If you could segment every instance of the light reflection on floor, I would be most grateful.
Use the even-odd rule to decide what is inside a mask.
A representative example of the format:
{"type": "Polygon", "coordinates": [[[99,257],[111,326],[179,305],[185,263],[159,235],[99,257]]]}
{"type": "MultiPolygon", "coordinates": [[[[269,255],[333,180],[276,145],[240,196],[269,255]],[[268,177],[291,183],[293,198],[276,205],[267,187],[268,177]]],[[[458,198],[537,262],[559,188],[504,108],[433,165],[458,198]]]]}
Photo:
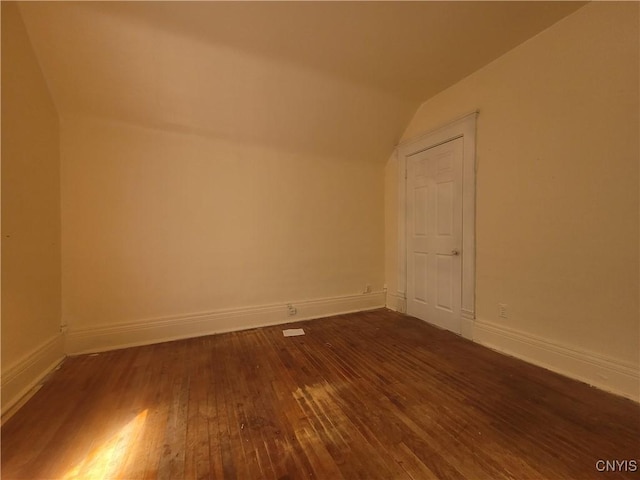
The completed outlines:
{"type": "Polygon", "coordinates": [[[127,454],[136,446],[137,441],[141,435],[147,415],[147,410],[144,410],[127,424],[116,434],[104,443],[94,449],[79,463],[63,475],[62,480],[110,479],[115,478],[119,469],[127,458],[127,454]]]}

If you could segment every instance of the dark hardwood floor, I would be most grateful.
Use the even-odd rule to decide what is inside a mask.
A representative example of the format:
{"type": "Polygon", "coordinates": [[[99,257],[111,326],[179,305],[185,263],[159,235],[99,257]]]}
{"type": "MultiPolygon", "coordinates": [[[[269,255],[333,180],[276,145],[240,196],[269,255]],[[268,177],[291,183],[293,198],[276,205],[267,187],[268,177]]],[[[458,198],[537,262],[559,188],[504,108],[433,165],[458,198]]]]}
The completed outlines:
{"type": "Polygon", "coordinates": [[[617,397],[489,350],[417,320],[385,310],[293,323],[305,329],[306,336],[284,338],[283,325],[70,358],[2,428],[2,479],[116,478],[131,479],[233,478],[244,479],[482,479],[639,478],[640,471],[600,473],[595,466],[598,460],[635,460],[640,470],[640,406],[632,401],[617,397]]]}

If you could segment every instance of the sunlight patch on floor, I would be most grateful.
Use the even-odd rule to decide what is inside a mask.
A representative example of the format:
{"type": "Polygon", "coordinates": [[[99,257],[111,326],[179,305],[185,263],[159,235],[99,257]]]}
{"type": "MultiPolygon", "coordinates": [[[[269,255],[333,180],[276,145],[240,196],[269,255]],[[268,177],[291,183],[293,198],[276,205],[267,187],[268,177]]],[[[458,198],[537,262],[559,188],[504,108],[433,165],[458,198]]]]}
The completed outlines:
{"type": "Polygon", "coordinates": [[[110,479],[115,478],[118,470],[127,458],[127,454],[134,448],[141,434],[147,415],[148,410],[144,410],[128,423],[116,434],[104,443],[94,449],[79,463],[65,474],[62,478],[64,480],[87,480],[110,479]]]}

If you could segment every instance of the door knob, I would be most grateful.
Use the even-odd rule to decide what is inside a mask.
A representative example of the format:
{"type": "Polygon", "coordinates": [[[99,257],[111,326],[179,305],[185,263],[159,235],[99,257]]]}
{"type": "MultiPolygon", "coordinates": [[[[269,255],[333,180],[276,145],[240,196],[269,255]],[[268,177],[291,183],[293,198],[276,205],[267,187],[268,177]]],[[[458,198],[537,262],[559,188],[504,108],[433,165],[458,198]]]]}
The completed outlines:
{"type": "Polygon", "coordinates": [[[455,249],[451,251],[451,255],[453,256],[457,256],[459,255],[459,251],[455,249]]]}

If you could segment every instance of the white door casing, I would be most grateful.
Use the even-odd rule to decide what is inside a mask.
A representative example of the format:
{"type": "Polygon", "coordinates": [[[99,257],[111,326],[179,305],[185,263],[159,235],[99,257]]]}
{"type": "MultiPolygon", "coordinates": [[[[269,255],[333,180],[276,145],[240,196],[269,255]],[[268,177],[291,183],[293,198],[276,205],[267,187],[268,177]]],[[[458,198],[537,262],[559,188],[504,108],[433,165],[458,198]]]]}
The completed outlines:
{"type": "MultiPolygon", "coordinates": [[[[476,164],[475,149],[477,112],[473,112],[440,128],[404,142],[397,147],[398,167],[398,297],[405,300],[399,307],[408,308],[409,313],[427,321],[459,333],[466,338],[472,338],[475,313],[475,196],[476,164]],[[421,213],[428,215],[428,210],[437,209],[438,166],[429,167],[429,157],[444,153],[452,147],[460,148],[462,152],[460,163],[459,191],[455,181],[448,182],[442,171],[440,181],[451,186],[441,186],[440,198],[444,201],[440,208],[444,211],[448,209],[447,190],[457,191],[457,200],[451,199],[451,235],[435,235],[446,238],[426,240],[418,238],[418,242],[432,242],[431,253],[419,257],[419,261],[437,266],[438,260],[444,272],[450,272],[452,284],[442,281],[438,291],[437,269],[431,269],[430,285],[426,283],[429,277],[422,277],[426,289],[432,286],[430,307],[426,307],[413,300],[411,306],[409,297],[417,294],[414,282],[416,278],[416,263],[410,258],[416,255],[414,245],[418,247],[414,230],[432,225],[432,232],[447,230],[449,219],[438,225],[437,213],[422,220],[424,224],[416,225],[416,194],[420,198],[436,195],[436,203],[422,208],[427,208],[421,213]],[[417,193],[413,190],[420,186],[414,180],[409,184],[408,169],[423,169],[421,173],[435,172],[435,179],[428,180],[429,175],[418,175],[417,182],[433,182],[433,192],[427,193],[428,188],[417,193]],[[435,314],[427,312],[435,307],[433,301],[442,303],[435,314]],[[456,249],[459,255],[449,255],[456,249]],[[414,255],[409,250],[409,245],[414,251],[414,255]]],[[[426,292],[418,293],[427,301],[426,292]]]]}
{"type": "Polygon", "coordinates": [[[454,332],[461,333],[461,309],[462,183],[463,137],[458,138],[414,154],[407,158],[407,299],[407,313],[454,332]]]}

